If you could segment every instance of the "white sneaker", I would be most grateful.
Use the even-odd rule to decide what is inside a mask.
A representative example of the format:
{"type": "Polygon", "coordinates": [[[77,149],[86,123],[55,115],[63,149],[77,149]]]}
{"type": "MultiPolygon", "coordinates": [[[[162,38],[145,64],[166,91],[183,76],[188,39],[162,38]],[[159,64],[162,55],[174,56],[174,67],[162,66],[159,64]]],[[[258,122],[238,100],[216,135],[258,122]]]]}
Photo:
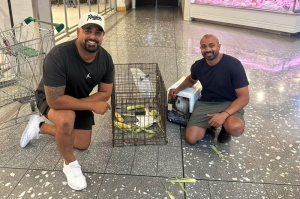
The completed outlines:
{"type": "Polygon", "coordinates": [[[81,170],[81,166],[79,164],[77,160],[75,160],[68,165],[64,164],[63,172],[64,172],[67,178],[68,186],[75,190],[81,190],[87,187],[86,179],[81,170]]]}
{"type": "Polygon", "coordinates": [[[44,122],[44,119],[41,117],[37,115],[32,115],[26,127],[26,128],[23,133],[20,141],[20,145],[21,147],[25,147],[32,139],[40,137],[39,136],[39,130],[40,132],[39,126],[41,122],[44,122]]]}

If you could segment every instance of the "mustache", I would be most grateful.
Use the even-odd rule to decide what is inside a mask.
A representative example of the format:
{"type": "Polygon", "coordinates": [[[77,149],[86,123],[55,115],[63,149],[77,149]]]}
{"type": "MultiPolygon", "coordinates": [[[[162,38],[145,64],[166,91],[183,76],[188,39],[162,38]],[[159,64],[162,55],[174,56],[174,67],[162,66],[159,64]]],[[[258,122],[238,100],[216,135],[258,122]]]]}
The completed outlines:
{"type": "Polygon", "coordinates": [[[94,42],[98,44],[99,42],[100,41],[89,39],[84,42],[90,42],[88,41],[94,42]]]}
{"type": "Polygon", "coordinates": [[[214,54],[214,52],[212,51],[208,51],[203,54],[205,55],[209,53],[214,54]]]}
{"type": "Polygon", "coordinates": [[[214,54],[214,52],[212,51],[208,51],[203,54],[207,55],[206,54],[210,53],[214,54]]]}

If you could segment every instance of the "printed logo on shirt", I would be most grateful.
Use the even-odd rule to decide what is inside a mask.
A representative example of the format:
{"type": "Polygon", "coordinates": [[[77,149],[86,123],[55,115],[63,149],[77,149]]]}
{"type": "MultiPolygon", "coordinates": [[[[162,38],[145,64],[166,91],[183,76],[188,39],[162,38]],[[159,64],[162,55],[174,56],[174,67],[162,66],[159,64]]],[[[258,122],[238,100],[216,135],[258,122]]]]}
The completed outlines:
{"type": "Polygon", "coordinates": [[[91,73],[87,74],[86,79],[91,78],[90,74],[91,73]]]}

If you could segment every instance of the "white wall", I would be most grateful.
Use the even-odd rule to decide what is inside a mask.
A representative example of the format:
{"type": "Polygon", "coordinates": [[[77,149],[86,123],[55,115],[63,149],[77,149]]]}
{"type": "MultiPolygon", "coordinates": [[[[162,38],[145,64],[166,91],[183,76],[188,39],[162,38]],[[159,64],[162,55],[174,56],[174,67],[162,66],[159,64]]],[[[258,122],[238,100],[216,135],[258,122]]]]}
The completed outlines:
{"type": "Polygon", "coordinates": [[[117,0],[117,7],[124,7],[125,5],[125,1],[127,0],[117,0]]]}
{"type": "MultiPolygon", "coordinates": [[[[11,5],[13,14],[14,24],[17,24],[24,20],[26,18],[33,15],[31,0],[21,0],[23,1],[17,0],[11,0],[11,5]]],[[[8,4],[7,0],[0,0],[0,28],[4,30],[10,29],[11,27],[10,19],[9,15],[8,4]]]]}
{"type": "Polygon", "coordinates": [[[126,5],[128,5],[133,1],[131,0],[117,0],[117,7],[126,7],[126,5]]]}

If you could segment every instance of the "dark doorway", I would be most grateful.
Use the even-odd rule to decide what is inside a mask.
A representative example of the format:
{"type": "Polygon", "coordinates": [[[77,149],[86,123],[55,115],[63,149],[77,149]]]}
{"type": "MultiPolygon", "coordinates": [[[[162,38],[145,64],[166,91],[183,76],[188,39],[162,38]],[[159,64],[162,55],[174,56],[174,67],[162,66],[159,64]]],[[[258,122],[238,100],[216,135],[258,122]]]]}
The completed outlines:
{"type": "Polygon", "coordinates": [[[156,0],[136,0],[136,6],[156,6],[156,0]]]}
{"type": "Polygon", "coordinates": [[[173,6],[177,7],[178,5],[178,0],[157,0],[157,6],[173,6]]]}
{"type": "Polygon", "coordinates": [[[177,8],[178,4],[178,0],[136,0],[136,6],[176,6],[177,8]]]}

